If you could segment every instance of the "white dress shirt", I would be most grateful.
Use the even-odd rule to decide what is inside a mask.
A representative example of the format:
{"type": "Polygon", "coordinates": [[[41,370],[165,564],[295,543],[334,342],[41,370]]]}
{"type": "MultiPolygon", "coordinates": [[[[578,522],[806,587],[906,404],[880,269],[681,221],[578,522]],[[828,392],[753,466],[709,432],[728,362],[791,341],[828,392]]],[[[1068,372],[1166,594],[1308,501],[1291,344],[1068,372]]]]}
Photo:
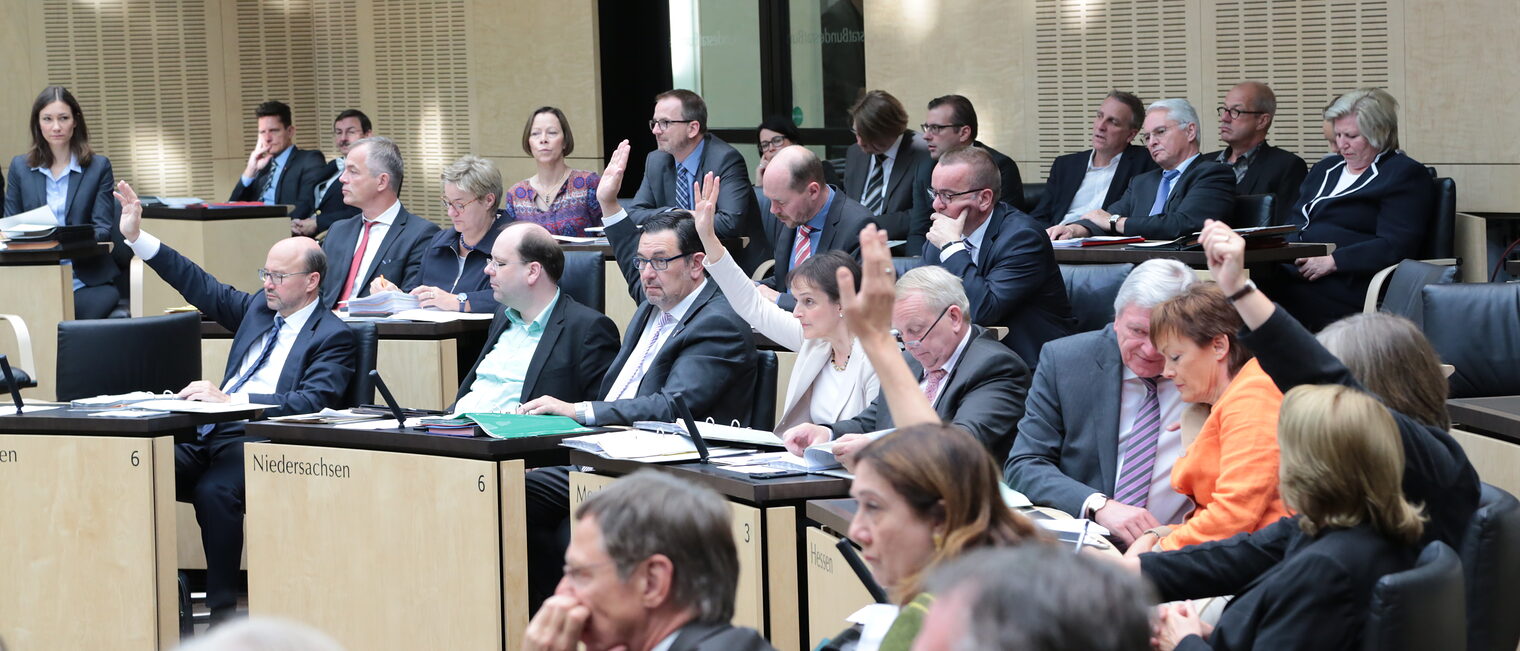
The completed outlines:
{"type": "MultiPolygon", "coordinates": [[[[233,404],[244,404],[249,402],[249,394],[275,394],[287,358],[298,336],[315,311],[318,301],[314,300],[288,317],[276,333],[277,339],[269,358],[242,386],[239,392],[229,395],[233,404]]],[[[267,342],[268,334],[258,337],[248,348],[237,372],[227,379],[222,388],[224,392],[231,388],[238,378],[242,377],[257,360],[267,342]]]]}
{"type": "MultiPolygon", "coordinates": [[[[1181,523],[1194,506],[1190,499],[1174,490],[1171,481],[1171,470],[1183,451],[1181,430],[1167,430],[1173,423],[1179,423],[1185,406],[1175,385],[1170,380],[1160,379],[1157,383],[1157,397],[1159,401],[1161,431],[1158,438],[1147,508],[1161,524],[1175,525],[1181,523]]],[[[1126,366],[1123,370],[1117,442],[1117,449],[1122,450],[1131,435],[1136,415],[1141,408],[1146,396],[1145,386],[1137,375],[1126,366]]],[[[1123,458],[1116,453],[1115,480],[1123,474],[1123,458]]],[[[1088,515],[1097,494],[1084,501],[1083,512],[1088,515]]]]}
{"type": "Polygon", "coordinates": [[[339,157],[334,160],[337,170],[335,174],[321,182],[315,188],[315,205],[320,206],[328,188],[338,180],[344,171],[345,163],[345,157],[339,157]]]}
{"type": "Polygon", "coordinates": [[[1107,166],[1097,167],[1093,164],[1095,153],[1090,151],[1089,159],[1083,180],[1074,196],[1068,211],[1060,222],[1063,224],[1075,222],[1091,210],[1104,208],[1103,201],[1107,194],[1117,170],[1118,165],[1122,157],[1122,152],[1112,158],[1107,166]]]}
{"type": "MultiPolygon", "coordinates": [[[[371,228],[358,272],[355,277],[355,283],[349,295],[339,297],[339,301],[346,301],[363,290],[361,281],[368,276],[376,254],[389,229],[399,214],[401,204],[399,199],[373,220],[361,215],[364,222],[378,222],[371,228]]],[[[364,229],[362,221],[354,247],[357,255],[359,242],[364,242],[364,229]]],[[[332,270],[346,278],[348,269],[332,270]]],[[[402,279],[396,278],[388,280],[398,285],[402,279]]]]}
{"type": "Polygon", "coordinates": [[[651,314],[632,352],[626,359],[605,401],[612,401],[635,397],[643,378],[633,381],[633,373],[645,373],[671,337],[676,328],[694,304],[696,299],[704,289],[707,282],[705,278],[688,296],[666,313],[670,315],[671,321],[662,332],[659,340],[646,352],[660,319],[660,313],[651,314]],[[641,357],[644,362],[641,369],[641,357]]]}

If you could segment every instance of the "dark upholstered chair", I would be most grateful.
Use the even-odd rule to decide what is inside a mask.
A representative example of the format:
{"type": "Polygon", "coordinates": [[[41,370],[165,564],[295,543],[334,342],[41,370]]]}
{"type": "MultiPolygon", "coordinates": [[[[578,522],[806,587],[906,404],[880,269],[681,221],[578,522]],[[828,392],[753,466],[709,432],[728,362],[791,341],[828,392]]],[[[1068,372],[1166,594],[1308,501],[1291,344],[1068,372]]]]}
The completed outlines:
{"type": "Polygon", "coordinates": [[[1514,651],[1520,641],[1520,579],[1520,501],[1502,489],[1484,483],[1479,506],[1463,539],[1461,557],[1466,577],[1468,647],[1469,651],[1514,651]]]}
{"type": "Polygon", "coordinates": [[[1454,254],[1454,237],[1456,214],[1456,186],[1453,179],[1444,177],[1434,179],[1436,203],[1430,230],[1420,253],[1421,259],[1439,259],[1452,258],[1454,254]]]}
{"type": "Polygon", "coordinates": [[[605,280],[602,253],[594,251],[565,251],[565,267],[560,280],[560,288],[577,301],[599,312],[605,313],[605,280]]]}
{"type": "Polygon", "coordinates": [[[1417,260],[1405,259],[1395,266],[1378,272],[1370,283],[1364,307],[1365,312],[1381,311],[1405,317],[1423,327],[1423,287],[1433,284],[1451,284],[1455,281],[1458,268],[1454,265],[1438,264],[1417,260]]]}
{"type": "Polygon", "coordinates": [[[1039,205],[1046,192],[1047,184],[1042,182],[1038,183],[1025,182],[1023,185],[1023,205],[1019,208],[1025,212],[1029,212],[1039,205]]]}
{"type": "Polygon", "coordinates": [[[893,265],[896,274],[899,278],[908,271],[924,264],[922,257],[902,257],[898,256],[893,258],[893,265]]]}
{"type": "Polygon", "coordinates": [[[117,394],[141,390],[157,392],[168,391],[176,392],[201,376],[201,327],[199,313],[185,313],[170,315],[136,318],[62,321],[58,325],[57,399],[63,401],[108,394],[117,394]]]}
{"type": "Polygon", "coordinates": [[[1422,288],[1424,321],[1423,330],[1443,362],[1456,367],[1450,381],[1453,398],[1520,395],[1520,283],[1460,283],[1445,285],[1428,285],[1422,288]]]}
{"type": "Polygon", "coordinates": [[[1257,195],[1239,195],[1235,197],[1232,215],[1229,221],[1232,228],[1248,228],[1272,225],[1275,207],[1275,196],[1270,194],[1259,194],[1257,195]]]}
{"type": "Polygon", "coordinates": [[[1383,576],[1374,587],[1362,646],[1369,651],[1427,651],[1433,649],[1461,648],[1461,640],[1466,639],[1464,586],[1461,564],[1456,553],[1444,543],[1437,541],[1429,544],[1421,553],[1415,567],[1410,570],[1383,576]]]}
{"type": "Polygon", "coordinates": [[[345,396],[345,406],[356,406],[374,403],[375,386],[370,373],[376,366],[377,354],[379,342],[377,327],[373,322],[352,322],[347,324],[354,334],[356,341],[356,349],[353,367],[355,374],[351,380],[345,396]]]}
{"type": "Polygon", "coordinates": [[[1124,281],[1135,265],[1128,263],[1114,264],[1061,264],[1060,269],[1074,316],[1077,322],[1077,332],[1083,332],[1099,329],[1113,321],[1115,314],[1113,303],[1124,281]]]}
{"type": "Polygon", "coordinates": [[[770,431],[775,427],[775,414],[778,391],[778,359],[776,353],[770,350],[758,350],[757,367],[754,406],[747,426],[754,429],[770,431]]]}

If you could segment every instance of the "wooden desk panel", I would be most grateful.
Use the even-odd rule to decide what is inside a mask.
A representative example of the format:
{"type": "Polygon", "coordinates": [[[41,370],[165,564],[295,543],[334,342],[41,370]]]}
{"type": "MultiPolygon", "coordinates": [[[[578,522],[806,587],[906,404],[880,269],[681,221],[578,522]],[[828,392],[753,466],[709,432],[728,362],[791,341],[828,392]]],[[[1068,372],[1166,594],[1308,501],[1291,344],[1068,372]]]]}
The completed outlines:
{"type": "MultiPolygon", "coordinates": [[[[250,293],[258,291],[261,286],[256,273],[265,263],[269,248],[276,242],[290,236],[290,220],[286,216],[231,218],[206,220],[157,218],[144,216],[143,228],[223,282],[250,293]]],[[[143,279],[143,310],[145,316],[160,315],[163,309],[188,304],[186,300],[153,272],[146,270],[143,279]]]]}
{"type": "Polygon", "coordinates": [[[174,647],[178,641],[177,588],[174,563],[174,437],[116,437],[0,434],[0,512],[6,520],[0,530],[0,573],[7,588],[0,591],[0,635],[14,649],[156,649],[174,647]]]}
{"type": "MultiPolygon", "coordinates": [[[[74,319],[74,300],[72,288],[72,268],[54,263],[42,265],[0,265],[0,312],[21,316],[30,332],[32,352],[38,368],[26,369],[38,383],[37,387],[23,390],[22,395],[27,399],[51,401],[56,397],[57,361],[57,335],[59,322],[74,319]]],[[[0,353],[6,353],[12,366],[20,363],[20,347],[10,327],[0,326],[0,353]]]]}
{"type": "Polygon", "coordinates": [[[806,579],[807,593],[808,648],[814,648],[825,639],[831,638],[849,626],[846,618],[861,608],[873,603],[872,597],[835,546],[840,538],[827,532],[817,526],[809,526],[806,530],[806,546],[804,553],[807,563],[806,579]]]}

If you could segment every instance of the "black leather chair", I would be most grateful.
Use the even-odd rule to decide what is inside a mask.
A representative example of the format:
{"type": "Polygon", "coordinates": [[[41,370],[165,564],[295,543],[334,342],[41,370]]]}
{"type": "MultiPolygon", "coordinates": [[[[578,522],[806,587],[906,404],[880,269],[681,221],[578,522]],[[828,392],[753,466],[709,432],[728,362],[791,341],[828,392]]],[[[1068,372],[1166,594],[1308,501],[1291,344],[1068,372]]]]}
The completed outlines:
{"type": "Polygon", "coordinates": [[[1046,192],[1047,184],[1043,182],[1037,183],[1024,182],[1023,187],[1022,206],[1018,206],[1025,212],[1029,212],[1038,206],[1046,192]]]}
{"type": "Polygon", "coordinates": [[[775,351],[759,350],[756,380],[754,406],[747,425],[751,428],[769,431],[775,427],[775,413],[777,397],[778,361],[775,351]]]}
{"type": "Polygon", "coordinates": [[[1114,264],[1060,264],[1060,269],[1074,316],[1077,322],[1077,332],[1083,332],[1099,329],[1113,321],[1115,314],[1114,301],[1126,277],[1135,267],[1129,263],[1114,264]]]}
{"type": "Polygon", "coordinates": [[[1428,544],[1420,555],[1415,567],[1410,570],[1383,576],[1374,587],[1362,646],[1369,651],[1423,651],[1458,648],[1466,637],[1463,578],[1461,564],[1456,553],[1444,543],[1438,541],[1428,544]]]}
{"type": "Polygon", "coordinates": [[[1428,285],[1422,288],[1424,323],[1423,330],[1443,362],[1456,368],[1450,379],[1452,398],[1520,395],[1520,284],[1486,283],[1459,283],[1446,285],[1428,285]]]}
{"type": "Polygon", "coordinates": [[[1273,225],[1275,205],[1275,196],[1270,194],[1259,194],[1257,195],[1237,195],[1234,199],[1234,207],[1229,222],[1232,228],[1247,228],[1273,225]]]}
{"type": "Polygon", "coordinates": [[[201,376],[201,329],[199,313],[185,313],[170,315],[138,318],[62,321],[58,327],[57,381],[56,386],[58,400],[65,401],[106,394],[117,394],[140,390],[176,392],[201,376]]]}
{"type": "Polygon", "coordinates": [[[605,281],[602,254],[594,251],[565,251],[565,266],[560,281],[561,290],[573,297],[576,301],[605,314],[605,281]]]}
{"type": "Polygon", "coordinates": [[[345,396],[346,406],[355,406],[375,403],[375,384],[369,373],[375,369],[379,342],[377,326],[371,322],[351,322],[347,324],[356,337],[356,350],[353,368],[355,372],[345,396]]]}
{"type": "MultiPolygon", "coordinates": [[[[19,389],[36,387],[37,383],[31,372],[35,370],[35,362],[29,328],[21,316],[10,314],[0,314],[0,325],[7,326],[13,331],[19,349],[7,356],[7,362],[19,389]]],[[[0,375],[0,395],[9,394],[9,388],[0,375]]]]}
{"type": "Polygon", "coordinates": [[[1461,553],[1466,579],[1468,646],[1469,651],[1514,651],[1520,643],[1520,596],[1520,501],[1503,490],[1483,483],[1479,507],[1463,539],[1461,553]]]}
{"type": "Polygon", "coordinates": [[[1429,233],[1423,244],[1420,255],[1422,259],[1435,259],[1452,258],[1454,254],[1454,238],[1456,207],[1456,186],[1454,180],[1448,177],[1434,179],[1436,201],[1435,210],[1429,233]]]}
{"type": "Polygon", "coordinates": [[[924,265],[924,260],[920,257],[907,257],[895,256],[893,259],[893,265],[896,274],[899,278],[910,270],[924,265]]]}
{"type": "Polygon", "coordinates": [[[1379,278],[1382,274],[1376,275],[1369,287],[1365,311],[1377,310],[1405,317],[1422,327],[1424,322],[1422,289],[1427,285],[1438,284],[1450,284],[1455,282],[1458,267],[1451,265],[1439,265],[1417,260],[1406,260],[1400,262],[1387,277],[1386,286],[1379,278]],[[1379,302],[1377,294],[1382,287],[1387,287],[1379,302]]]}

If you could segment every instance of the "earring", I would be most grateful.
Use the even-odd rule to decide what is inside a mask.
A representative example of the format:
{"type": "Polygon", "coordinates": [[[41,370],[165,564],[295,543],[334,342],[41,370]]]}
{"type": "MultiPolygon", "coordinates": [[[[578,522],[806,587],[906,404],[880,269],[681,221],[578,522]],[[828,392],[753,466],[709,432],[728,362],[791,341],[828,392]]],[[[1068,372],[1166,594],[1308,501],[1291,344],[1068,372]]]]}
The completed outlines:
{"type": "Polygon", "coordinates": [[[932,541],[936,550],[939,550],[943,548],[944,541],[944,537],[943,533],[937,531],[932,534],[932,541]]]}

